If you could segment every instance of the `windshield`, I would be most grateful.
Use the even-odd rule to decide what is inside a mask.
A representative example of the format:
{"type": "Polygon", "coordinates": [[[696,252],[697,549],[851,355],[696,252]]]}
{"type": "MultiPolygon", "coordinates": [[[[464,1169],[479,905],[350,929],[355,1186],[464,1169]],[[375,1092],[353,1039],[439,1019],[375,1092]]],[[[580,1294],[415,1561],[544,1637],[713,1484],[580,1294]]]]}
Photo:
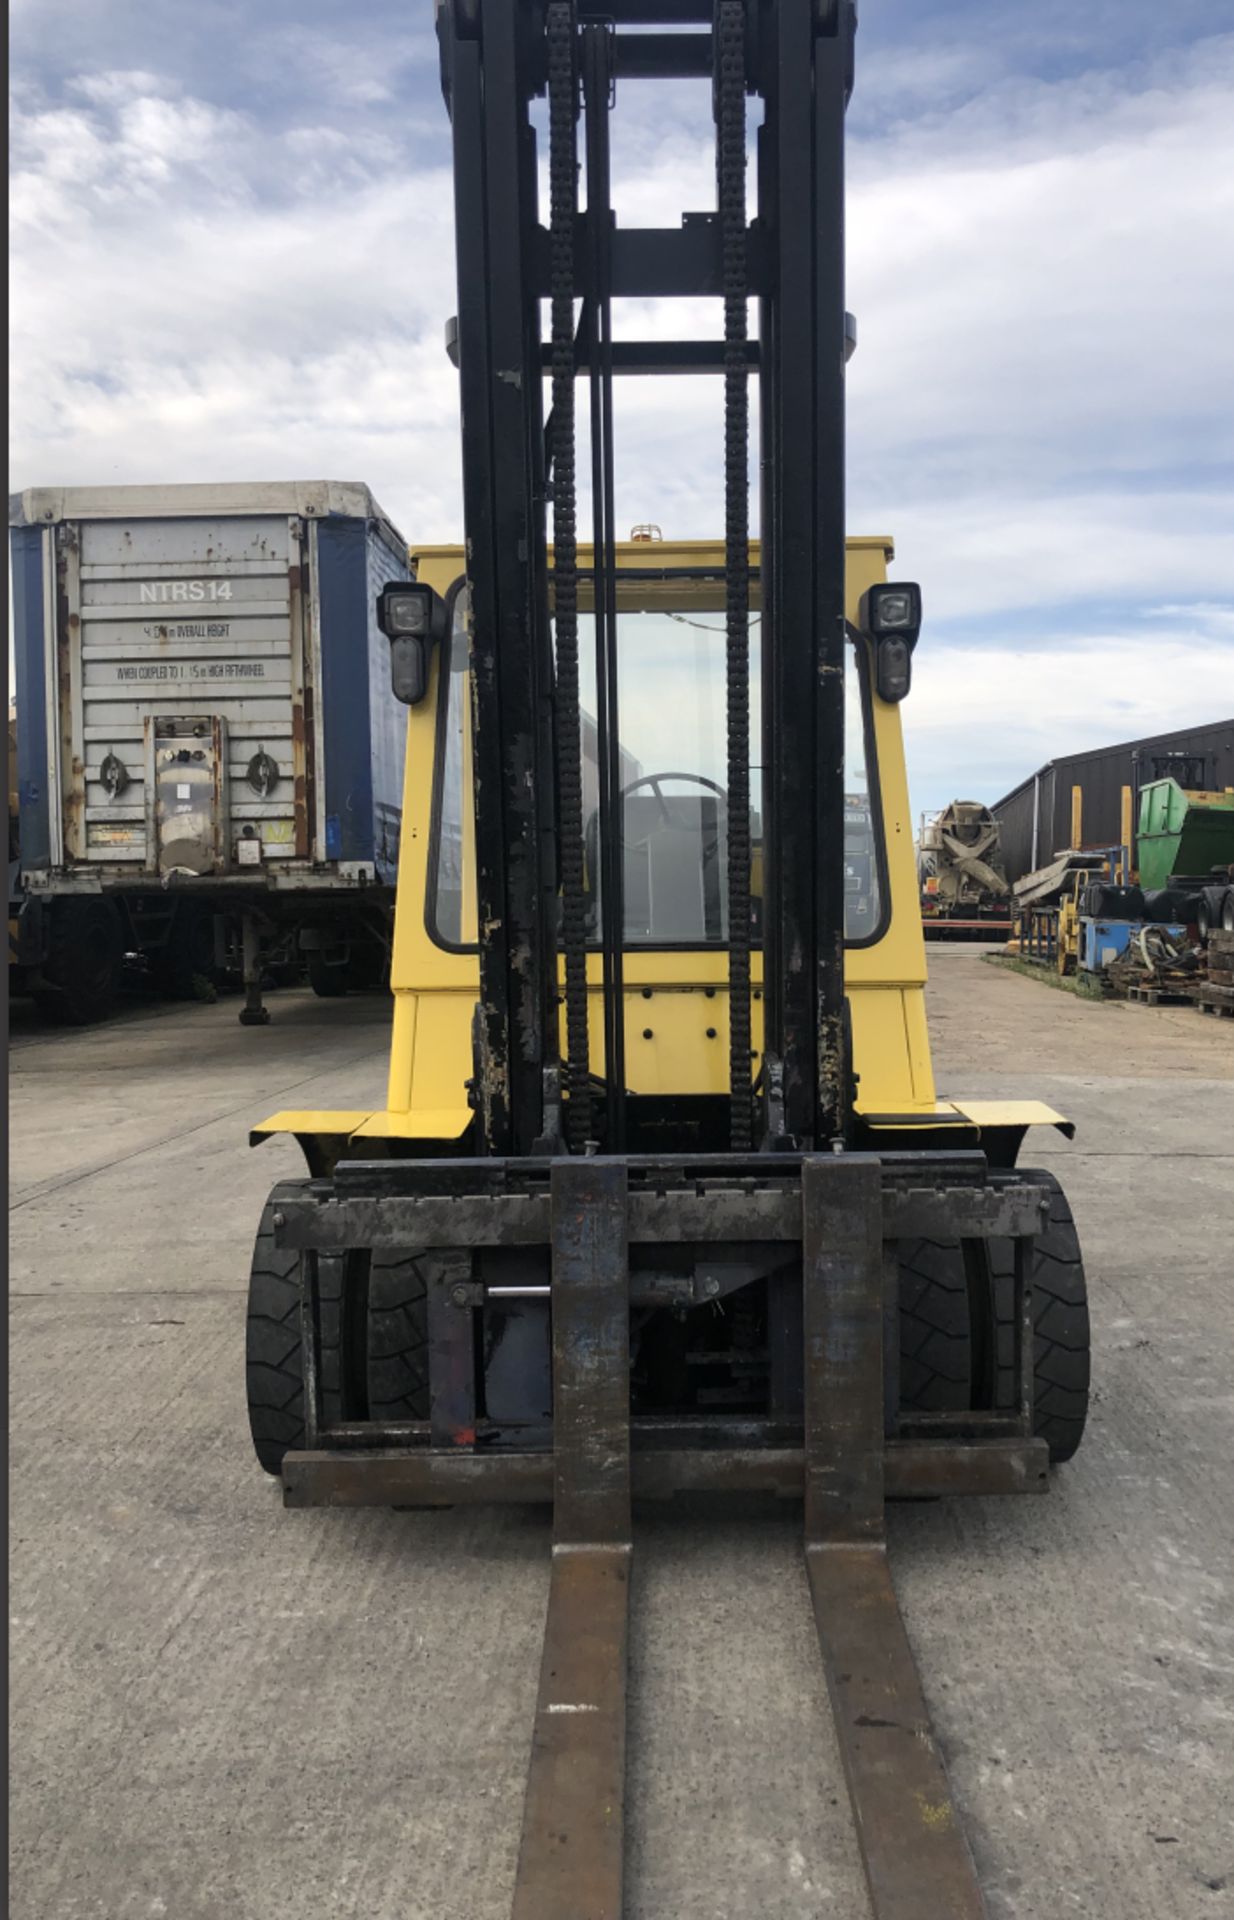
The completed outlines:
{"type": "MultiPolygon", "coordinates": [[[[627,572],[619,594],[617,625],[621,855],[624,943],[628,948],[723,946],[727,938],[726,643],[722,580],[638,581],[627,572]]],[[[428,920],[435,937],[448,946],[471,946],[476,939],[470,815],[470,734],[465,589],[456,594],[448,679],[440,706],[438,787],[428,920]]],[[[870,794],[862,681],[850,646],[846,676],[845,932],[850,943],[873,936],[880,921],[879,864],[870,794]]],[[[582,611],[579,626],[584,838],[590,937],[598,941],[601,909],[594,618],[582,611]]],[[[750,810],[754,935],[761,938],[762,847],[760,614],[756,608],[749,619],[751,739],[750,810]]]]}

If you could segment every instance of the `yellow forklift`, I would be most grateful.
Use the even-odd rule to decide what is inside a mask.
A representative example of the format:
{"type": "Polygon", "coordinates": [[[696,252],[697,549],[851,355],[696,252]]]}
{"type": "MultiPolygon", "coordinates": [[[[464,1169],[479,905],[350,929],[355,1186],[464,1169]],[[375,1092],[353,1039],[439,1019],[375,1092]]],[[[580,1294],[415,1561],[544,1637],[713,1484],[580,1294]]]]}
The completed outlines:
{"type": "Polygon", "coordinates": [[[460,311],[446,333],[460,372],[466,546],[424,549],[379,602],[395,687],[410,709],[386,1109],[278,1113],[254,1131],[300,1141],[309,1177],[273,1189],[256,1237],[248,1327],[248,1397],[256,1452],[292,1507],[539,1501],[553,1505],[552,1577],[513,1908],[517,1920],[616,1920],[622,1910],[625,1684],[634,1502],[704,1489],[798,1497],[816,1623],[876,1920],[974,1920],[985,1911],[886,1566],[885,1499],[1039,1491],[1081,1440],[1088,1390],[1088,1313],[1076,1231],[1056,1180],[1015,1165],[1028,1126],[1071,1127],[1042,1104],[940,1098],[932,1077],[923,998],[925,963],[900,720],[922,617],[918,586],[888,578],[890,540],[844,538],[844,432],[843,121],[852,82],[854,6],[837,0],[438,0],[442,78],[453,129],[460,311]],[[724,540],[616,539],[613,382],[632,377],[712,377],[723,387],[724,540]],[[667,79],[709,89],[716,127],[716,207],[659,229],[624,229],[611,211],[610,122],[632,91],[667,79]],[[612,325],[616,301],[710,297],[723,303],[715,339],[631,340],[612,325]],[[761,539],[750,539],[749,382],[759,382],[761,539]],[[746,211],[750,97],[761,105],[754,220],[746,211]],[[547,120],[549,209],[538,208],[538,129],[547,120]]]}

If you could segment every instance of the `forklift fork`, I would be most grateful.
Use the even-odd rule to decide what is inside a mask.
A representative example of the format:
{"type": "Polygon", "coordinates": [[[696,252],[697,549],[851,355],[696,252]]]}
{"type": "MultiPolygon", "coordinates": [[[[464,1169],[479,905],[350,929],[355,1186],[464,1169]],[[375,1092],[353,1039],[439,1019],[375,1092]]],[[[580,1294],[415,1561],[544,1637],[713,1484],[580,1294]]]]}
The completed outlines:
{"type": "MultiPolygon", "coordinates": [[[[884,1432],[882,1183],[877,1158],[857,1154],[805,1160],[801,1173],[805,1376],[805,1557],[817,1629],[874,1920],[980,1920],[985,1911],[970,1852],[953,1803],[888,1568],[884,1526],[884,1432]]],[[[626,1671],[632,1554],[629,1399],[627,1176],[623,1165],[586,1159],[555,1163],[551,1176],[554,1419],[554,1536],[550,1592],[512,1920],[619,1920],[622,1913],[626,1671]]]]}

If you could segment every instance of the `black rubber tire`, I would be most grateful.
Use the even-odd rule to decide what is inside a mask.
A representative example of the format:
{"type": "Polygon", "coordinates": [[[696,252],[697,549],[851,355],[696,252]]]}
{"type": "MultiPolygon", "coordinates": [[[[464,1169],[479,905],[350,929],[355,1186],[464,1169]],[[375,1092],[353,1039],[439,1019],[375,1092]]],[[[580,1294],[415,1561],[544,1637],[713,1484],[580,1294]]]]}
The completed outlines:
{"type": "Polygon", "coordinates": [[[1167,887],[1145,892],[1144,897],[1146,919],[1157,924],[1195,923],[1199,908],[1199,898],[1193,891],[1179,887],[1167,887]]]}
{"type": "Polygon", "coordinates": [[[389,958],[386,948],[376,941],[356,940],[352,942],[347,974],[348,991],[368,992],[389,987],[389,958]]]}
{"type": "Polygon", "coordinates": [[[120,916],[112,902],[101,898],[58,899],[48,903],[48,955],[42,970],[53,992],[35,994],[41,1011],[68,1024],[85,1025],[104,1019],[112,1012],[118,994],[123,963],[123,938],[120,916]]]}
{"type": "MultiPolygon", "coordinates": [[[[1015,1407],[1012,1242],[900,1242],[900,1406],[913,1412],[966,1411],[978,1401],[1007,1411],[1015,1407]],[[975,1329],[971,1302],[978,1306],[975,1329]]],[[[1087,1413],[1090,1372],[1090,1339],[1086,1284],[1078,1239],[1069,1206],[1055,1176],[1042,1171],[991,1174],[992,1181],[1027,1178],[1046,1187],[1050,1200],[1050,1224],[1037,1240],[1033,1275],[1036,1385],[1034,1431],[1048,1442],[1053,1465],[1071,1458],[1080,1444],[1087,1413]]]]}
{"type": "MultiPolygon", "coordinates": [[[[1071,1459],[1080,1445],[1087,1417],[1090,1382],[1090,1328],[1086,1282],[1079,1241],[1070,1207],[1056,1176],[1041,1170],[1025,1170],[1017,1175],[992,1175],[992,1180],[1024,1178],[1044,1187],[1050,1197],[1049,1225],[1037,1238],[1032,1278],[1035,1330],[1034,1370],[1035,1376],[1034,1432],[1048,1442],[1052,1465],[1071,1459]]],[[[1013,1247],[1010,1241],[986,1242],[994,1314],[994,1399],[996,1408],[1014,1408],[1017,1393],[1013,1360],[1013,1247]]]]}
{"type": "Polygon", "coordinates": [[[307,968],[310,987],[316,996],[323,998],[343,997],[348,989],[348,967],[344,965],[329,965],[320,950],[314,949],[309,952],[307,958],[307,968]]]}
{"type": "MultiPolygon", "coordinates": [[[[301,1194],[309,1182],[284,1182],[272,1190],[261,1217],[251,1265],[246,1335],[246,1381],[250,1432],[259,1462],[267,1473],[278,1475],[285,1451],[302,1443],[304,1431],[301,1321],[301,1253],[275,1247],[273,1217],[281,1201],[301,1194]]],[[[340,1405],[340,1335],[339,1312],[342,1264],[322,1262],[319,1268],[320,1356],[323,1412],[327,1420],[337,1417],[340,1405]]]]}
{"type": "Polygon", "coordinates": [[[1234,889],[1226,889],[1219,884],[1206,886],[1202,889],[1198,926],[1202,942],[1206,942],[1213,932],[1234,930],[1234,889]]]}
{"type": "Polygon", "coordinates": [[[972,1406],[973,1378],[973,1347],[967,1271],[960,1243],[913,1240],[898,1243],[900,1282],[899,1344],[900,1348],[900,1408],[918,1412],[966,1411],[972,1406]]]}
{"type": "MultiPolygon", "coordinates": [[[[428,1417],[427,1287],[430,1257],[376,1252],[318,1259],[322,1414],[327,1424],[345,1416],[393,1421],[428,1417]],[[345,1342],[341,1320],[344,1298],[351,1321],[345,1342]],[[347,1260],[362,1263],[347,1276],[351,1284],[343,1286],[347,1260]]],[[[303,1443],[304,1421],[301,1324],[302,1254],[274,1246],[274,1216],[282,1201],[302,1195],[308,1181],[281,1182],[269,1195],[257,1232],[250,1276],[246,1338],[246,1381],[250,1430],[257,1458],[266,1472],[279,1475],[285,1452],[303,1443]]]]}
{"type": "Polygon", "coordinates": [[[215,985],[215,954],[213,914],[198,902],[180,901],[177,906],[169,931],[167,944],[159,958],[157,974],[164,991],[175,998],[194,999],[199,991],[198,982],[215,985]]]}
{"type": "Polygon", "coordinates": [[[427,1419],[429,1414],[427,1295],[432,1257],[378,1249],[371,1254],[368,1289],[368,1345],[367,1384],[369,1417],[374,1420],[394,1421],[427,1419]]]}

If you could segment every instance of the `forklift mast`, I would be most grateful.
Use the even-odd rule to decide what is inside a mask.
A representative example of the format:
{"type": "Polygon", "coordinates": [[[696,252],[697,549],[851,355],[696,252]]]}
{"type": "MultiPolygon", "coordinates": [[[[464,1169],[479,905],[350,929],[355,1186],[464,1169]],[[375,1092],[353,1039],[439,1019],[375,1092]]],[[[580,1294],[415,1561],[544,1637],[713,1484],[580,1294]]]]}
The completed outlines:
{"type": "Polygon", "coordinates": [[[1080,1442],[1088,1399],[1088,1317],[1078,1239],[1058,1182],[1014,1165],[1027,1126],[1070,1124],[1036,1102],[935,1102],[922,1009],[922,946],[896,705],[908,691],[921,595],[884,577],[886,543],[856,541],[845,624],[843,126],[853,67],[853,0],[439,0],[437,21],[454,144],[459,300],[452,336],[461,383],[466,571],[382,588],[394,675],[412,709],[393,974],[395,1009],[387,1112],[280,1113],[254,1131],[300,1138],[312,1177],[275,1186],[257,1234],[249,1291],[248,1398],[255,1450],[292,1507],[552,1501],[552,1571],[512,1909],[514,1920],[621,1920],[627,1667],[634,1500],[713,1490],[801,1496],[805,1567],[874,1920],[982,1920],[982,1891],[952,1797],[886,1561],[886,1497],[1038,1492],[1080,1442]],[[724,543],[657,566],[652,548],[616,542],[614,380],[707,375],[723,382],[724,543]],[[614,215],[609,129],[630,88],[709,82],[716,133],[715,206],[662,227],[625,230],[614,215]],[[666,624],[632,634],[639,611],[670,620],[723,607],[723,639],[689,638],[707,687],[692,773],[657,771],[690,728],[665,691],[666,624]],[[614,324],[615,302],[702,298],[723,310],[711,337],[633,340],[614,324]],[[856,1111],[845,1000],[845,839],[858,903],[847,950],[866,1092],[856,1111]],[[867,766],[845,792],[845,669],[852,642],[867,766]],[[631,997],[662,995],[652,1047],[626,1062],[631,997]],[[758,379],[761,541],[749,538],[750,380],[758,379]],[[580,527],[579,406],[586,406],[590,527],[580,527]],[[893,795],[898,865],[878,861],[883,794],[893,795]],[[753,221],[747,217],[750,99],[759,103],[753,221]],[[538,131],[547,123],[548,212],[540,217],[538,131]],[[726,1090],[719,1048],[726,966],[730,1037],[726,1090]],[[463,802],[468,687],[474,813],[463,802]],[[621,698],[657,717],[622,729],[621,698]],[[665,781],[700,788],[684,810],[665,781]],[[762,686],[750,684],[755,616],[762,686]]]}
{"type": "Polygon", "coordinates": [[[852,83],[856,9],[848,0],[438,0],[442,77],[453,128],[464,503],[473,630],[475,813],[481,981],[474,1070],[482,1152],[517,1157],[565,1135],[573,1152],[600,1135],[608,1152],[625,1148],[613,402],[615,377],[705,375],[723,380],[731,1145],[824,1146],[845,1136],[850,1098],[843,1002],[844,620],[844,114],[852,83]],[[609,125],[629,86],[709,79],[716,127],[716,206],[657,228],[621,228],[612,205],[609,125]],[[762,765],[765,1052],[758,1116],[751,1093],[749,379],[758,379],[762,535],[762,765]],[[595,610],[605,1081],[595,1092],[588,1047],[579,674],[579,594],[595,610]],[[613,337],[614,301],[713,296],[723,315],[714,339],[644,341],[613,337]],[[585,380],[589,421],[592,569],[579,572],[576,387],[585,380]],[[761,100],[754,221],[747,220],[748,97],[761,100]],[[547,95],[549,207],[542,222],[534,102],[547,95]],[[558,1061],[559,956],[564,972],[566,1059],[558,1061]],[[544,376],[551,380],[551,413],[543,418],[544,376]]]}

